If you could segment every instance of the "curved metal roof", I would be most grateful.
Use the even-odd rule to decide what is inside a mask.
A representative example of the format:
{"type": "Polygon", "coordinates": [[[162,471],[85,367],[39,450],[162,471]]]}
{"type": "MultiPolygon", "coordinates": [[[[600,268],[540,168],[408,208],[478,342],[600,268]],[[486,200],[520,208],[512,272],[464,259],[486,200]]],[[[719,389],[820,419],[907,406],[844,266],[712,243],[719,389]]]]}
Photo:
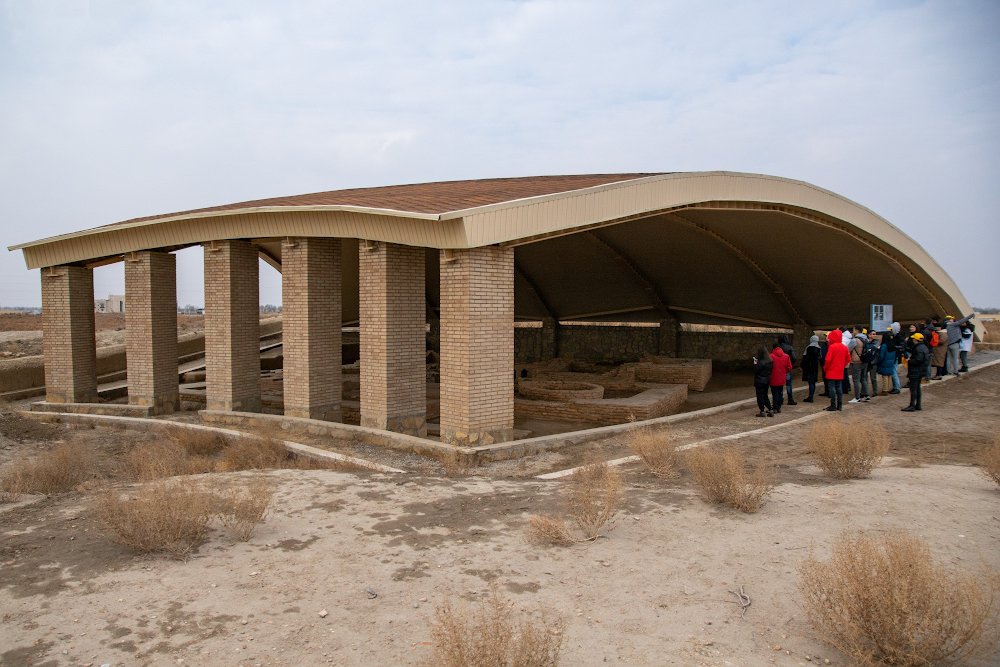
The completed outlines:
{"type": "MultiPolygon", "coordinates": [[[[125,252],[153,248],[175,249],[226,238],[254,238],[266,259],[280,268],[280,237],[321,236],[375,240],[438,249],[457,249],[496,244],[515,246],[515,304],[517,318],[552,317],[563,319],[657,319],[669,315],[688,322],[785,326],[807,323],[818,328],[865,321],[870,303],[893,303],[897,320],[914,320],[928,315],[965,314],[973,311],[953,280],[916,242],[880,216],[850,200],[807,183],[771,176],[726,172],[560,176],[449,182],[340,191],[258,201],[133,220],[10,247],[22,250],[29,268],[69,263],[101,264],[118,260],[125,252]]],[[[357,249],[345,246],[345,290],[352,290],[347,274],[356,268],[357,249]]],[[[436,267],[429,252],[428,301],[436,306],[436,267]]],[[[345,294],[345,322],[356,318],[357,295],[345,294]]]]}

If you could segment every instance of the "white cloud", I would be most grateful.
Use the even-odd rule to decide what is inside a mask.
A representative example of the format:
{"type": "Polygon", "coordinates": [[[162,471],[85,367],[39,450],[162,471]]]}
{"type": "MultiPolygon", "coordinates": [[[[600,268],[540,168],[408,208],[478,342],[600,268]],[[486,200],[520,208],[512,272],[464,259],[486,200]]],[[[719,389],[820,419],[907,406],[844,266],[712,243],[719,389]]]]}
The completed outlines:
{"type": "MultiPolygon", "coordinates": [[[[769,173],[806,180],[854,199],[880,213],[924,245],[975,303],[1000,305],[998,194],[999,10],[990,2],[803,3],[525,2],[352,3],[300,2],[30,4],[11,1],[0,5],[0,193],[6,206],[0,226],[7,244],[138,216],[255,198],[403,182],[552,173],[726,169],[769,173]]],[[[13,252],[0,259],[4,303],[39,303],[37,276],[27,273],[13,252]]],[[[199,290],[181,285],[180,302],[201,302],[199,290]]]]}

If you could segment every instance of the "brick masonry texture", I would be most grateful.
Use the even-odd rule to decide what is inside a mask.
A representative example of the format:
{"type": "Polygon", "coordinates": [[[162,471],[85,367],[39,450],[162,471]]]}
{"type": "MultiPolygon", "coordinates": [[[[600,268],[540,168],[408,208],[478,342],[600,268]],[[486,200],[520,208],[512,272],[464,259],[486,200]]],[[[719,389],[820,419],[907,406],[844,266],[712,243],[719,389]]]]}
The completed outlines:
{"type": "Polygon", "coordinates": [[[426,417],[426,339],[425,252],[424,248],[380,243],[370,249],[362,239],[359,243],[360,348],[361,360],[360,385],[361,425],[423,437],[427,434],[426,417]]]}
{"type": "Polygon", "coordinates": [[[513,403],[518,419],[549,419],[586,422],[599,425],[612,425],[626,423],[633,417],[638,420],[651,419],[672,414],[687,400],[687,385],[670,384],[651,387],[638,395],[625,399],[583,400],[561,401],[543,401],[518,399],[513,403]]]}
{"type": "Polygon", "coordinates": [[[207,408],[213,410],[259,412],[261,408],[259,333],[259,296],[258,255],[254,246],[246,240],[226,240],[204,245],[205,314],[205,337],[207,384],[207,408]]]}
{"type": "Polygon", "coordinates": [[[282,262],[284,414],[288,416],[342,422],[341,399],[341,312],[341,240],[328,238],[295,238],[282,242],[282,262]]]}
{"type": "Polygon", "coordinates": [[[447,261],[442,250],[440,275],[441,295],[441,437],[443,442],[481,445],[513,440],[514,394],[513,366],[514,362],[514,249],[490,246],[468,250],[454,250],[452,261],[447,261]]]}
{"type": "Polygon", "coordinates": [[[144,251],[126,256],[124,264],[125,293],[126,349],[129,405],[149,406],[154,414],[167,414],[179,409],[176,273],[175,255],[160,251],[144,251]]]}
{"type": "MultiPolygon", "coordinates": [[[[683,358],[712,359],[715,371],[749,371],[752,367],[752,358],[761,344],[769,349],[777,338],[777,333],[696,332],[680,330],[675,332],[676,355],[662,351],[665,342],[659,328],[616,326],[558,326],[557,331],[559,357],[589,362],[608,362],[617,364],[639,360],[648,356],[675,356],[683,358]]],[[[537,363],[545,359],[540,355],[542,328],[520,328],[516,330],[515,351],[517,365],[537,363]]],[[[811,327],[799,327],[793,339],[793,345],[801,357],[801,352],[808,344],[811,327]]]]}
{"type": "Polygon", "coordinates": [[[96,403],[98,399],[93,274],[92,269],[70,266],[60,266],[41,269],[41,278],[43,315],[46,401],[53,403],[96,403]]]}

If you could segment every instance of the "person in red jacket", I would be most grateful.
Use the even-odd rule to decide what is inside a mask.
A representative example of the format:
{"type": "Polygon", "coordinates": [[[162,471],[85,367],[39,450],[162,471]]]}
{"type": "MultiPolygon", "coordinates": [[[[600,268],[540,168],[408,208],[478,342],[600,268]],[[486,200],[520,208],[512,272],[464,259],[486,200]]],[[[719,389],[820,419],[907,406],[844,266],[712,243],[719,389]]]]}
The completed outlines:
{"type": "Polygon", "coordinates": [[[770,385],[772,397],[772,405],[774,413],[780,413],[783,400],[783,394],[788,374],[792,369],[792,363],[790,358],[782,349],[779,343],[775,343],[770,355],[773,363],[770,385]]]}
{"type": "Polygon", "coordinates": [[[837,411],[842,410],[843,387],[843,380],[845,376],[845,370],[850,362],[850,353],[842,341],[842,333],[837,329],[828,334],[827,338],[829,345],[824,362],[824,369],[831,401],[831,406],[825,409],[829,411],[837,411]]]}

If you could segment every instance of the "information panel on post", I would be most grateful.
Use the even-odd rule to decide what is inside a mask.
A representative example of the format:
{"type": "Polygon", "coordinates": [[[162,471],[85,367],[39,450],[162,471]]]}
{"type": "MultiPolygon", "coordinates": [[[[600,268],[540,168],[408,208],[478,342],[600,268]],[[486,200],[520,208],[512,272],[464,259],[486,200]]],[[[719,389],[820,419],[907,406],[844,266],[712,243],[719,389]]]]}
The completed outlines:
{"type": "Polygon", "coordinates": [[[890,304],[871,304],[871,315],[870,319],[871,325],[871,331],[876,332],[881,332],[889,330],[893,319],[893,306],[890,304]]]}

